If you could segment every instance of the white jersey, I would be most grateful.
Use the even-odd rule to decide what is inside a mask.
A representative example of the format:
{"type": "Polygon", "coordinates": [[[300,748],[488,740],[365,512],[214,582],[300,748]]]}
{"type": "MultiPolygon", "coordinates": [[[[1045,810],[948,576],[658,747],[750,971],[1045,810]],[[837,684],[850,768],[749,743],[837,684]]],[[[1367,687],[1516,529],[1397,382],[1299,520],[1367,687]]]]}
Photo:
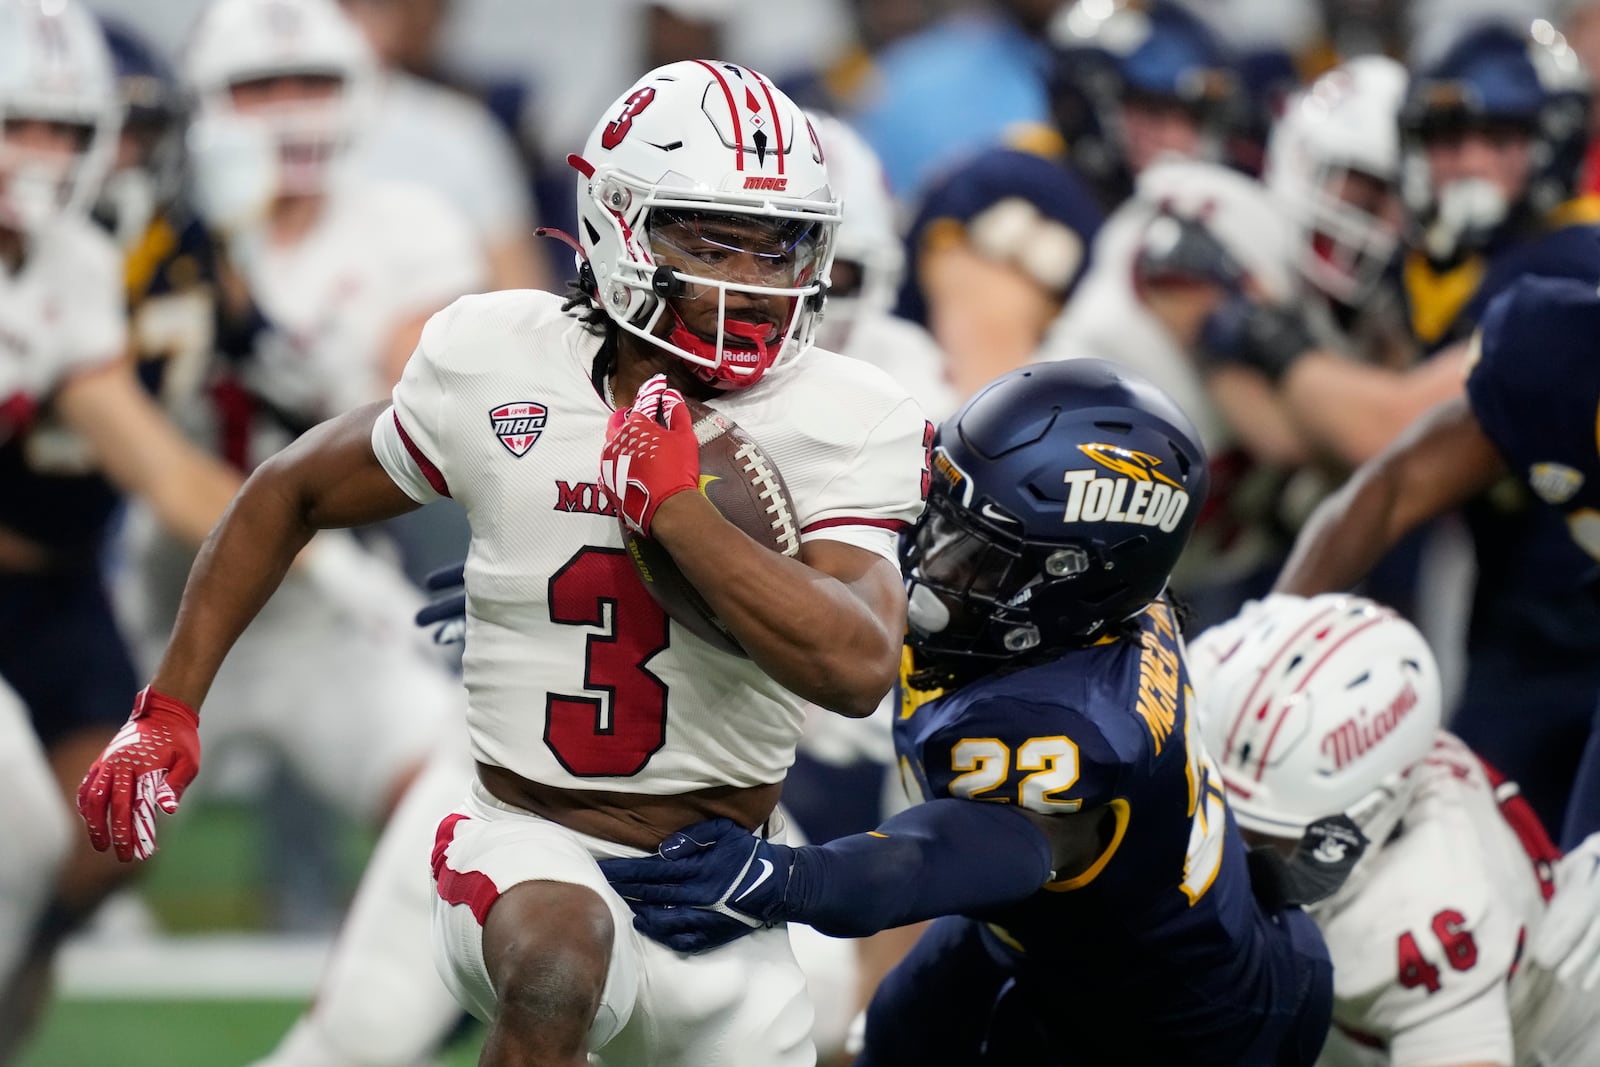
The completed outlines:
{"type": "MultiPolygon", "coordinates": [[[[420,502],[446,492],[465,507],[473,532],[466,568],[468,626],[464,666],[474,758],[547,785],[668,795],[719,785],[747,786],[779,782],[791,762],[806,706],[751,662],[713,649],[683,628],[671,627],[633,570],[597,479],[609,406],[594,386],[591,370],[602,341],[560,308],[562,297],[538,291],[508,291],[464,298],[434,317],[373,433],[374,452],[399,486],[420,502]]],[[[722,394],[712,402],[761,443],[790,489],[803,539],[839,540],[895,559],[895,534],[921,512],[929,428],[915,402],[885,374],[857,360],[815,349],[748,389],[722,394]]]]}
{"type": "Polygon", "coordinates": [[[487,273],[481,249],[467,221],[432,190],[403,184],[375,182],[337,186],[313,230],[292,246],[262,244],[243,262],[248,286],[269,329],[259,336],[243,372],[245,386],[281,410],[309,425],[385,395],[390,386],[383,364],[398,327],[440,308],[456,297],[481,287],[487,273]]]}
{"type": "Polygon", "coordinates": [[[1335,972],[1334,1024],[1322,1063],[1384,1065],[1490,1063],[1535,1067],[1580,1067],[1600,1063],[1600,1012],[1565,1000],[1544,978],[1526,968],[1526,951],[1545,912],[1553,848],[1513,785],[1495,786],[1481,761],[1455,736],[1442,731],[1431,755],[1411,773],[1420,776],[1416,793],[1395,835],[1357,868],[1355,880],[1331,900],[1311,910],[1327,941],[1335,972]]]}
{"type": "MultiPolygon", "coordinates": [[[[124,355],[126,332],[120,255],[111,240],[89,222],[71,215],[60,217],[29,242],[27,258],[15,275],[0,269],[0,404],[14,411],[43,401],[74,373],[109,363],[124,355]]],[[[6,439],[5,418],[0,418],[0,444],[6,439]]]]}

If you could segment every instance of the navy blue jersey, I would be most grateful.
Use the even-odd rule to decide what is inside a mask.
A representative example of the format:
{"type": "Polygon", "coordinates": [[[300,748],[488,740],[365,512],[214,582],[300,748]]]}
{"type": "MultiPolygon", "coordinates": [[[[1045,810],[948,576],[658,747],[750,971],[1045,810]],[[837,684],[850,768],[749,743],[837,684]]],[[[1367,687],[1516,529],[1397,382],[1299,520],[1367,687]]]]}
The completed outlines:
{"type": "Polygon", "coordinates": [[[1064,156],[1006,147],[987,150],[967,160],[932,182],[922,196],[907,238],[907,269],[895,311],[902,317],[928,326],[929,310],[918,278],[923,257],[931,251],[958,241],[982,250],[986,255],[1012,262],[1063,301],[1083,274],[1091,244],[1103,215],[1088,185],[1064,163],[1064,156]]]}
{"type": "Polygon", "coordinates": [[[1531,277],[1519,281],[1491,304],[1482,324],[1481,340],[1466,385],[1468,401],[1483,430],[1515,473],[1524,479],[1537,496],[1563,513],[1572,539],[1593,559],[1600,559],[1600,383],[1600,362],[1595,345],[1600,338],[1600,299],[1595,291],[1600,275],[1584,280],[1531,277]]]}
{"type": "MultiPolygon", "coordinates": [[[[1562,517],[1503,489],[1470,502],[1465,512],[1473,535],[1478,571],[1469,636],[1469,647],[1493,645],[1522,649],[1526,667],[1558,666],[1600,682],[1600,604],[1582,584],[1593,562],[1571,541],[1562,517]]],[[[1416,337],[1431,352],[1471,335],[1492,299],[1526,275],[1574,278],[1591,284],[1600,279],[1600,226],[1584,221],[1506,243],[1447,272],[1434,272],[1415,255],[1404,265],[1407,308],[1416,337]]],[[[1556,217],[1589,220],[1600,207],[1600,201],[1588,196],[1567,204],[1556,217]]]]}
{"type": "Polygon", "coordinates": [[[1600,224],[1600,198],[1584,197],[1570,203],[1558,215],[1584,220],[1575,224],[1555,226],[1545,232],[1496,247],[1445,271],[1434,270],[1420,253],[1412,253],[1403,262],[1402,277],[1406,312],[1414,337],[1431,353],[1468,337],[1478,324],[1489,302],[1519,278],[1530,274],[1584,279],[1600,277],[1600,224]]]}
{"type": "Polygon", "coordinates": [[[1026,669],[986,676],[946,695],[908,690],[895,732],[900,757],[927,797],[960,797],[979,802],[1015,804],[1046,814],[1107,807],[1114,815],[1114,831],[1098,859],[1076,876],[1051,883],[1024,902],[979,917],[1016,955],[1016,969],[1039,1001],[1055,1001],[1044,1022],[1061,1022],[1060,1045],[1069,1063],[1256,1063],[1264,1042],[1273,1047],[1304,992],[1304,967],[1275,918],[1264,914],[1251,893],[1245,850],[1191,716],[1192,694],[1171,611],[1159,603],[1141,615],[1139,639],[1114,639],[1026,669]]]}
{"type": "MultiPolygon", "coordinates": [[[[160,397],[164,384],[176,380],[193,383],[211,357],[215,335],[215,313],[212,295],[213,262],[209,240],[198,222],[177,225],[159,218],[128,257],[127,274],[131,334],[139,375],[151,392],[160,397]]],[[[84,447],[47,417],[32,432],[0,447],[0,524],[49,550],[62,566],[81,567],[94,558],[119,499],[117,490],[95,471],[84,447]]],[[[173,401],[192,401],[191,394],[173,401]]]]}

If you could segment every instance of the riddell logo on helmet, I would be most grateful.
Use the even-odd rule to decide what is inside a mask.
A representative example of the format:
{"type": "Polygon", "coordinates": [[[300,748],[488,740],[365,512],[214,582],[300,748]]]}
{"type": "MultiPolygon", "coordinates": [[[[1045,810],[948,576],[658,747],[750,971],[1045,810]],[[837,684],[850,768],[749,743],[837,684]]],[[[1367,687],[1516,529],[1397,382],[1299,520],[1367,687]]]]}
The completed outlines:
{"type": "Polygon", "coordinates": [[[772,191],[781,192],[786,190],[788,178],[784,177],[762,176],[758,175],[745,177],[743,189],[748,190],[772,191]]]}
{"type": "Polygon", "coordinates": [[[1418,704],[1418,695],[1409,682],[1388,706],[1369,716],[1365,710],[1341,723],[1324,737],[1320,747],[1324,756],[1332,760],[1332,769],[1336,771],[1364,755],[1396,729],[1401,722],[1418,704]]]}

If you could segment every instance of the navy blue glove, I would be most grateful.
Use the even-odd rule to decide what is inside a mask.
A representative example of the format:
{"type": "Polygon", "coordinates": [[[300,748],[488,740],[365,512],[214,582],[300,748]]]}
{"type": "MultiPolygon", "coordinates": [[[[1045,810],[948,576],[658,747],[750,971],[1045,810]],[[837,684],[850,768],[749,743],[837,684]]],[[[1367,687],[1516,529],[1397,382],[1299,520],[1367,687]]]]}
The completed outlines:
{"type": "Polygon", "coordinates": [[[435,627],[433,638],[436,644],[444,645],[464,642],[466,627],[466,595],[464,585],[465,560],[430,572],[424,579],[425,588],[431,593],[440,594],[415,614],[415,624],[422,628],[435,627]]]}
{"type": "Polygon", "coordinates": [[[795,849],[765,841],[727,818],[698,823],[665,839],[654,856],[601,860],[599,866],[613,887],[634,909],[636,930],[678,952],[697,953],[726,944],[757,929],[773,926],[787,919],[785,899],[794,862],[795,849]]]}
{"type": "Polygon", "coordinates": [[[1277,385],[1292,366],[1318,346],[1300,310],[1292,306],[1258,302],[1239,296],[1228,301],[1209,316],[1202,328],[1199,346],[1202,357],[1215,364],[1238,364],[1257,370],[1277,385]]]}

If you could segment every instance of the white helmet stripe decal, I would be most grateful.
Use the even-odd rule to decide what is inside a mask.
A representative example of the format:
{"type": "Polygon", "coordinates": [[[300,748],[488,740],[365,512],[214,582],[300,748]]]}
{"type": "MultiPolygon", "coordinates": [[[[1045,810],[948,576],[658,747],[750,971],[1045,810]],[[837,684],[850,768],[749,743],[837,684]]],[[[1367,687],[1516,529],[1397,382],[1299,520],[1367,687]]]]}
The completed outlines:
{"type": "MultiPolygon", "coordinates": [[[[1382,612],[1363,622],[1338,638],[1307,671],[1295,688],[1293,692],[1297,694],[1304,690],[1313,675],[1337,650],[1355,635],[1384,621],[1386,617],[1392,617],[1391,613],[1382,612]]],[[[1265,742],[1260,755],[1256,773],[1256,781],[1262,780],[1273,743],[1289,713],[1291,705],[1286,702],[1265,742]]]]}
{"type": "Polygon", "coordinates": [[[1231,758],[1238,729],[1248,714],[1255,695],[1283,655],[1294,647],[1295,642],[1315,625],[1325,619],[1337,614],[1339,607],[1333,606],[1312,617],[1280,644],[1278,650],[1266,663],[1260,672],[1246,699],[1241,704],[1241,712],[1234,721],[1220,758],[1226,761],[1231,758]]]}

